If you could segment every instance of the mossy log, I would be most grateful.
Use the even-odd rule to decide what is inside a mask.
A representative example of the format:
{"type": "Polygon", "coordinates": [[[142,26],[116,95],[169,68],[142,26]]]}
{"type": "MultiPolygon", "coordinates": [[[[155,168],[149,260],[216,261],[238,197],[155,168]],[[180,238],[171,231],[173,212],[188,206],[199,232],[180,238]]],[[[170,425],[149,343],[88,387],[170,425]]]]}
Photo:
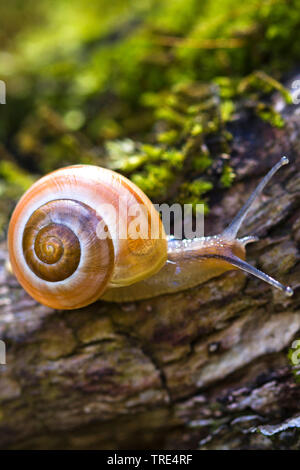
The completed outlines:
{"type": "Polygon", "coordinates": [[[237,175],[234,185],[229,190],[219,191],[212,195],[211,211],[206,222],[206,234],[219,232],[230,220],[266,171],[284,154],[290,157],[290,165],[280,170],[244,224],[241,235],[258,234],[261,240],[247,248],[247,259],[286,284],[293,285],[294,297],[287,298],[264,283],[241,272],[233,271],[190,290],[145,301],[121,305],[101,302],[76,311],[54,311],[38,304],[27,295],[5,268],[7,252],[4,244],[0,251],[0,339],[5,341],[7,349],[6,365],[0,365],[0,448],[53,449],[123,449],[142,448],[189,449],[254,449],[296,448],[300,442],[297,429],[300,425],[300,391],[287,356],[288,350],[294,340],[300,337],[300,272],[299,253],[300,231],[300,121],[296,105],[284,109],[285,127],[278,129],[246,114],[231,124],[234,141],[231,163],[237,175]]]}

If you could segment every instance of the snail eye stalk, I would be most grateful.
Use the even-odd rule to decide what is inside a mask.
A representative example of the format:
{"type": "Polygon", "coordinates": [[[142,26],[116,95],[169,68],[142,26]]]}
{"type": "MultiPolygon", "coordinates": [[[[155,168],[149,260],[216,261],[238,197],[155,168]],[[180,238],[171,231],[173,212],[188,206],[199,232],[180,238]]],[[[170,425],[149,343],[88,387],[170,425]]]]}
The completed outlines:
{"type": "MultiPolygon", "coordinates": [[[[229,240],[234,240],[245,218],[252,206],[274,174],[283,166],[289,163],[288,157],[283,156],[280,160],[266,175],[258,185],[244,205],[227,228],[223,231],[222,236],[229,240]]],[[[293,290],[290,286],[285,286],[276,280],[252,266],[245,261],[232,254],[230,257],[223,257],[223,259],[228,261],[229,263],[238,268],[268,283],[272,286],[282,291],[288,296],[293,296],[293,290]]],[[[238,241],[244,245],[258,240],[258,238],[254,236],[246,236],[238,241]]]]}
{"type": "Polygon", "coordinates": [[[274,287],[282,291],[286,296],[292,296],[294,292],[292,288],[288,286],[285,286],[270,276],[254,267],[245,261],[239,258],[234,255],[229,256],[231,257],[223,257],[224,260],[227,261],[232,265],[264,281],[274,287]]]}
{"type": "Polygon", "coordinates": [[[274,174],[283,166],[289,163],[288,157],[283,156],[277,164],[273,166],[270,170],[258,185],[251,195],[247,201],[234,218],[228,227],[223,231],[223,235],[228,239],[232,239],[236,238],[236,236],[245,218],[252,206],[255,201],[260,195],[265,187],[268,183],[274,174]]]}

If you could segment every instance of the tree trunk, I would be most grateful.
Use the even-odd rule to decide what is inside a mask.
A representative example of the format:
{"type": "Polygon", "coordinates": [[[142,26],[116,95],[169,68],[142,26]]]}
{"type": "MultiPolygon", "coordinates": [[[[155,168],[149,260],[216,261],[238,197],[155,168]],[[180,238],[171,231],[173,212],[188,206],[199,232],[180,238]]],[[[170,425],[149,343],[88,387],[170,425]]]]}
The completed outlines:
{"type": "Polygon", "coordinates": [[[54,311],[38,304],[27,295],[5,268],[7,252],[3,244],[0,250],[0,338],[7,345],[6,365],[0,365],[0,444],[1,448],[60,449],[77,449],[88,448],[107,449],[158,448],[173,449],[296,448],[299,441],[297,430],[300,425],[300,389],[287,356],[288,348],[300,335],[299,285],[300,273],[298,246],[300,239],[300,121],[296,105],[284,109],[286,124],[283,129],[274,128],[246,113],[229,127],[234,137],[232,161],[237,177],[230,190],[216,192],[213,197],[211,212],[206,222],[206,234],[220,232],[244,202],[261,177],[285,153],[292,162],[276,175],[241,230],[241,235],[258,234],[261,240],[247,248],[247,259],[295,290],[294,297],[288,298],[260,281],[238,271],[233,271],[187,291],[129,304],[116,304],[101,302],[76,311],[54,311]]]}

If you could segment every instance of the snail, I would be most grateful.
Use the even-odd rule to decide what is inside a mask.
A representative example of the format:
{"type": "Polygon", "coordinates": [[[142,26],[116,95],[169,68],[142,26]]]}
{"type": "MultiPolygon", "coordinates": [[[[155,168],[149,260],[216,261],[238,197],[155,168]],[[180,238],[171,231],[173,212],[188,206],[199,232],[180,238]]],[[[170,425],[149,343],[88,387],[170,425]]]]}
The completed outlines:
{"type": "Polygon", "coordinates": [[[227,228],[220,235],[180,240],[166,236],[160,217],[148,197],[134,184],[123,176],[110,170],[90,165],[76,165],[57,170],[41,178],[22,196],[11,217],[8,233],[8,248],[12,269],[22,287],[38,302],[56,309],[74,309],[88,305],[100,298],[107,301],[122,302],[149,298],[190,288],[232,269],[241,269],[265,281],[289,296],[293,294],[292,287],[287,287],[249,264],[245,260],[245,245],[258,239],[255,235],[237,239],[238,231],[254,201],[277,170],[289,161],[283,156],[280,161],[267,173],[243,207],[227,228]],[[143,205],[148,237],[132,237],[126,228],[124,236],[120,237],[116,226],[120,228],[128,227],[128,219],[133,220],[129,210],[137,204],[143,205]],[[118,219],[113,217],[107,206],[114,208],[118,219]],[[153,226],[158,230],[158,236],[151,237],[153,226]]]}

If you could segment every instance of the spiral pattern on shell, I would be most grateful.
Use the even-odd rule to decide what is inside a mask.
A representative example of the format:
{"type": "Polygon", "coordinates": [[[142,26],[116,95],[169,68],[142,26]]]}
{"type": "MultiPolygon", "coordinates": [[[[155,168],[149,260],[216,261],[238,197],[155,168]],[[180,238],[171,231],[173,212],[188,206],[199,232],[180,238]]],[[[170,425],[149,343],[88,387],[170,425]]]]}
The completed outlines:
{"type": "Polygon", "coordinates": [[[13,271],[21,284],[30,295],[44,305],[59,309],[74,309],[87,305],[97,300],[108,287],[129,285],[154,273],[162,267],[166,260],[167,244],[163,230],[161,239],[131,239],[128,234],[124,239],[119,239],[115,220],[101,208],[107,204],[112,205],[118,211],[118,221],[121,226],[127,226],[126,211],[120,210],[120,200],[128,207],[138,203],[145,205],[147,209],[146,217],[150,228],[152,218],[160,225],[159,216],[151,213],[152,204],[139,188],[122,176],[103,168],[86,165],[78,165],[58,170],[40,179],[26,192],[19,202],[11,218],[8,236],[9,253],[13,271]],[[105,236],[99,236],[99,231],[105,232],[105,236]]]}
{"type": "Polygon", "coordinates": [[[114,250],[111,238],[101,239],[97,236],[97,225],[102,222],[102,218],[90,207],[79,201],[65,199],[50,201],[35,210],[28,220],[25,226],[22,239],[22,247],[25,260],[32,276],[36,276],[37,282],[26,288],[35,298],[39,299],[38,287],[42,286],[43,303],[56,308],[75,308],[95,301],[101,294],[107,285],[112,274],[114,261],[114,250]],[[84,301],[75,304],[77,295],[84,292],[84,301]]]}

